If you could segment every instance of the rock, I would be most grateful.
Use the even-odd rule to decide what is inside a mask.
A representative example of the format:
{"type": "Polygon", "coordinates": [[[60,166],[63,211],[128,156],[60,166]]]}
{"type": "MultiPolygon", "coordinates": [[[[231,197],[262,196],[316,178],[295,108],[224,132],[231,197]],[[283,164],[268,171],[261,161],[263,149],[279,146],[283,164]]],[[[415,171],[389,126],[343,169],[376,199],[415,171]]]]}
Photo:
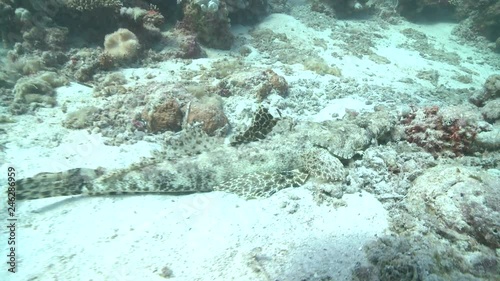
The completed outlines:
{"type": "Polygon", "coordinates": [[[63,124],[64,127],[72,129],[82,129],[91,126],[96,119],[99,109],[95,107],[91,106],[86,106],[68,114],[63,124]]]}
{"type": "Polygon", "coordinates": [[[500,128],[497,126],[492,128],[494,129],[492,130],[478,133],[475,140],[475,145],[488,150],[493,150],[500,149],[500,128]]]}
{"type": "Polygon", "coordinates": [[[193,124],[198,122],[203,124],[202,129],[209,135],[214,135],[217,131],[225,128],[228,123],[228,119],[224,113],[221,104],[215,99],[207,99],[204,101],[191,103],[187,119],[187,124],[193,124]]]}
{"type": "Polygon", "coordinates": [[[486,101],[500,97],[500,74],[493,74],[495,75],[491,75],[487,78],[483,87],[483,91],[477,93],[470,97],[470,102],[478,106],[483,106],[486,101]]]}
{"type": "Polygon", "coordinates": [[[443,236],[464,241],[473,238],[479,243],[491,248],[496,248],[500,247],[500,199],[500,171],[494,169],[486,170],[474,167],[455,165],[440,165],[428,170],[414,181],[412,188],[408,192],[405,205],[414,216],[427,222],[429,226],[437,230],[443,236]]]}
{"type": "Polygon", "coordinates": [[[486,102],[483,108],[481,108],[481,112],[486,121],[493,122],[499,119],[500,119],[500,99],[494,99],[496,100],[491,100],[486,102]]]}
{"type": "Polygon", "coordinates": [[[176,132],[181,130],[182,126],[183,114],[178,103],[175,99],[169,99],[163,104],[155,108],[151,113],[143,112],[143,117],[147,122],[148,130],[155,133],[167,131],[172,131],[176,132]]]}

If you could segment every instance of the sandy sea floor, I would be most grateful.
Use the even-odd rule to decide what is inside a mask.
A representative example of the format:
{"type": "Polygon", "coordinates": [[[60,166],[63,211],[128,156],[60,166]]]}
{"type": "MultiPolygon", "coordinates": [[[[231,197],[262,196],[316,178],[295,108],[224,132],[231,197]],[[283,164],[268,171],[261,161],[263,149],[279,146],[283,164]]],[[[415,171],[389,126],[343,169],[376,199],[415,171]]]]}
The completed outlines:
{"type": "MultiPolygon", "coordinates": [[[[283,190],[268,198],[247,201],[225,191],[177,196],[155,195],[50,198],[17,203],[18,273],[3,280],[164,280],[338,280],[351,280],[353,267],[368,262],[361,247],[389,232],[389,211],[374,194],[363,191],[343,195],[341,204],[318,204],[310,190],[315,188],[311,182],[301,187],[283,190]]],[[[154,66],[120,70],[129,81],[123,86],[136,88],[156,82],[169,84],[185,80],[201,81],[204,70],[213,68],[213,62],[218,60],[239,61],[249,70],[270,68],[288,81],[292,93],[290,97],[270,96],[266,102],[271,108],[280,107],[282,114],[303,121],[323,121],[341,117],[348,111],[372,111],[375,106],[386,106],[400,111],[411,105],[455,105],[468,100],[459,89],[480,89],[488,76],[499,70],[490,61],[496,55],[462,43],[451,34],[455,25],[450,23],[418,25],[402,21],[395,25],[376,20],[338,21],[330,27],[331,20],[318,18],[297,8],[291,15],[271,14],[255,27],[234,26],[231,31],[237,36],[235,47],[230,51],[206,50],[208,58],[189,61],[165,61],[154,66]],[[341,72],[340,76],[320,73],[312,66],[308,71],[303,62],[311,52],[341,72]],[[255,35],[269,30],[286,35],[286,43],[291,49],[281,51],[279,42],[264,44],[265,37],[255,35]],[[243,57],[239,51],[243,45],[252,51],[243,57]],[[295,58],[282,58],[287,53],[295,58]]],[[[79,167],[91,168],[104,167],[110,170],[124,168],[148,156],[161,146],[152,138],[113,146],[106,144],[106,137],[96,131],[67,129],[60,124],[66,115],[59,107],[66,103],[68,113],[84,106],[102,107],[109,100],[93,96],[91,87],[73,82],[57,89],[57,106],[53,108],[40,108],[33,114],[16,116],[16,123],[3,125],[4,131],[0,154],[1,171],[12,165],[22,177],[29,177],[41,172],[56,172],[79,167]]],[[[228,97],[223,107],[231,123],[239,121],[237,116],[257,107],[255,101],[248,96],[228,97]]],[[[1,243],[2,253],[6,252],[7,243],[1,243]]],[[[0,179],[6,182],[6,173],[1,172],[0,179]]],[[[6,212],[1,211],[0,218],[4,223],[6,212]]],[[[1,233],[4,238],[7,232],[4,228],[1,233]]],[[[7,276],[2,268],[0,276],[7,276]]]]}

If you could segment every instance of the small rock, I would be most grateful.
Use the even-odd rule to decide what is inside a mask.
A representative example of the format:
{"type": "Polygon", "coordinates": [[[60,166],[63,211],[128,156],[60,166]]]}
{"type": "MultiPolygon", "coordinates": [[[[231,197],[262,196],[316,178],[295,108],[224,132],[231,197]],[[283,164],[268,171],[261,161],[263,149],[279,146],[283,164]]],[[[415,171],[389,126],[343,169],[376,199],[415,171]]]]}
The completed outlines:
{"type": "Polygon", "coordinates": [[[498,127],[494,127],[492,131],[482,132],[478,133],[475,140],[475,144],[480,147],[489,150],[493,150],[500,149],[500,128],[498,127]]]}
{"type": "Polygon", "coordinates": [[[143,117],[147,122],[148,130],[155,133],[167,131],[172,131],[176,132],[181,130],[181,126],[183,117],[183,114],[178,103],[175,99],[169,99],[163,104],[155,108],[151,113],[143,112],[143,117]]]}
{"type": "Polygon", "coordinates": [[[197,102],[193,102],[190,107],[189,112],[187,119],[187,124],[202,123],[202,127],[205,132],[209,135],[214,135],[216,131],[224,128],[228,124],[228,120],[226,116],[223,111],[221,104],[215,99],[206,99],[205,101],[197,102]]]}

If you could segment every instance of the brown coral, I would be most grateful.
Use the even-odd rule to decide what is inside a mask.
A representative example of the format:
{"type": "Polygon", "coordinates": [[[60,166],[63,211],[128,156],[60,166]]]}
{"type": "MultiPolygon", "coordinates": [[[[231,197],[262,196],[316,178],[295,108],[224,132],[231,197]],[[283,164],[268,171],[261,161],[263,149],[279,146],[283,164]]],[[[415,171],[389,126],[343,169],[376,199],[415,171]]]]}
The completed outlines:
{"type": "Polygon", "coordinates": [[[145,112],[143,113],[143,117],[147,122],[148,130],[155,133],[159,132],[170,131],[180,131],[183,117],[183,114],[178,103],[175,99],[169,99],[163,104],[157,107],[149,114],[145,112]]]}
{"type": "Polygon", "coordinates": [[[413,143],[423,148],[437,156],[445,152],[450,151],[457,156],[472,152],[472,144],[477,134],[478,130],[475,124],[474,118],[461,116],[455,112],[451,106],[445,112],[441,112],[439,107],[434,106],[419,109],[413,108],[413,111],[409,114],[402,121],[405,133],[405,137],[408,142],[413,143]]]}
{"type": "Polygon", "coordinates": [[[198,122],[203,124],[202,127],[205,132],[209,135],[214,135],[217,131],[224,130],[224,129],[228,123],[228,119],[224,113],[221,105],[214,99],[210,99],[204,102],[195,102],[190,105],[189,112],[187,119],[187,124],[193,124],[198,122]]]}

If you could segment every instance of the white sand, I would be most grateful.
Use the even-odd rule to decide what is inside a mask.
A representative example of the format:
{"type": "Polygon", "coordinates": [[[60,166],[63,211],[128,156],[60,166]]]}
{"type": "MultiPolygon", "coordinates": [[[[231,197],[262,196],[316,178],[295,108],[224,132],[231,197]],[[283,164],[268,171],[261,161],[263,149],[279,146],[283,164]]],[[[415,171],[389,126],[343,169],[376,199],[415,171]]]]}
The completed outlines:
{"type": "Polygon", "coordinates": [[[41,280],[55,280],[59,277],[68,280],[165,280],[158,275],[165,266],[173,271],[173,280],[266,280],[266,274],[273,280],[298,280],[315,275],[324,276],[335,274],[335,280],[345,280],[356,263],[363,261],[362,245],[382,234],[387,224],[385,211],[377,200],[367,193],[344,196],[348,205],[336,210],[328,206],[317,206],[311,196],[311,192],[303,188],[285,190],[268,199],[245,201],[233,195],[217,192],[174,197],[170,196],[131,196],[108,198],[83,198],[53,205],[62,199],[45,199],[20,204],[18,237],[19,245],[19,281],[37,277],[41,280]]]}

